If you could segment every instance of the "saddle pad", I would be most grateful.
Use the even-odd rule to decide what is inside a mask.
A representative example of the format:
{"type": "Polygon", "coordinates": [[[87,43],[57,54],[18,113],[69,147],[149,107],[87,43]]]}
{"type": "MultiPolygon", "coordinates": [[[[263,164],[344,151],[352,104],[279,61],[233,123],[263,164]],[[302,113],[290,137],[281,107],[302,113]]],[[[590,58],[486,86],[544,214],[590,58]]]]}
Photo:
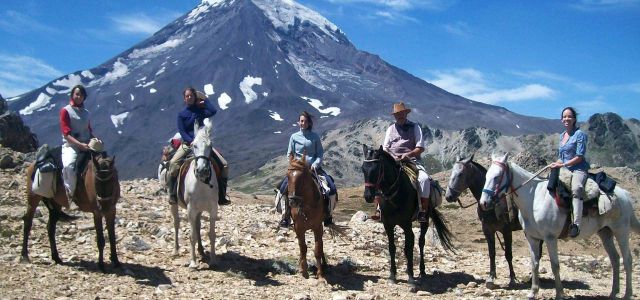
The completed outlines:
{"type": "Polygon", "coordinates": [[[177,192],[178,204],[181,206],[186,208],[186,203],[184,197],[184,189],[185,191],[184,183],[186,175],[189,169],[190,165],[193,160],[193,157],[185,159],[180,168],[179,175],[179,177],[177,185],[177,192]]]}
{"type": "MultiPolygon", "coordinates": [[[[583,196],[583,200],[586,201],[593,200],[599,198],[601,193],[597,183],[589,177],[585,184],[584,191],[585,195],[583,196]]],[[[559,176],[560,182],[569,191],[571,191],[571,182],[573,173],[565,168],[560,168],[560,172],[559,176]]]]}

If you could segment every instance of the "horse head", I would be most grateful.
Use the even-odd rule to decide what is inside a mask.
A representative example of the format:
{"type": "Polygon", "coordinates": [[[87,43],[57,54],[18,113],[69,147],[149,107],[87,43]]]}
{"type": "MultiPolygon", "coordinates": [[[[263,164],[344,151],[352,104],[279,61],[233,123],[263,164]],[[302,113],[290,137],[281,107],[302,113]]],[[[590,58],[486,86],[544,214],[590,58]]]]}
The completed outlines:
{"type": "Polygon", "coordinates": [[[485,178],[485,182],[480,200],[480,205],[483,210],[491,209],[499,200],[506,196],[512,180],[511,175],[510,168],[508,164],[508,152],[503,157],[495,157],[492,153],[492,164],[487,171],[485,178]]]}
{"type": "Polygon", "coordinates": [[[452,168],[449,182],[446,191],[445,195],[445,199],[449,202],[453,202],[457,201],[461,193],[469,187],[468,176],[468,171],[466,172],[471,166],[474,155],[473,153],[469,158],[465,159],[458,157],[452,168]]]}
{"type": "Polygon", "coordinates": [[[97,200],[101,202],[112,200],[112,199],[117,191],[114,182],[117,183],[118,180],[117,175],[117,171],[115,165],[115,156],[111,157],[107,156],[106,153],[97,153],[92,155],[92,163],[94,183],[97,200]]]}
{"type": "Polygon", "coordinates": [[[287,173],[288,187],[288,196],[290,203],[291,207],[299,207],[302,202],[302,199],[304,194],[305,184],[309,184],[313,182],[310,169],[306,162],[306,150],[303,154],[301,159],[297,159],[290,157],[289,165],[287,173]]]}
{"type": "Polygon", "coordinates": [[[372,203],[377,192],[379,190],[384,179],[384,169],[382,161],[388,155],[381,146],[377,149],[363,145],[364,160],[361,169],[364,175],[365,186],[364,197],[367,203],[372,203]]]}
{"type": "Polygon", "coordinates": [[[211,162],[212,146],[210,135],[211,133],[212,124],[211,119],[207,118],[203,120],[204,126],[199,126],[197,120],[194,124],[194,130],[195,136],[192,142],[192,149],[194,154],[195,170],[195,175],[198,180],[207,184],[210,184],[211,177],[213,176],[213,170],[211,162]]]}

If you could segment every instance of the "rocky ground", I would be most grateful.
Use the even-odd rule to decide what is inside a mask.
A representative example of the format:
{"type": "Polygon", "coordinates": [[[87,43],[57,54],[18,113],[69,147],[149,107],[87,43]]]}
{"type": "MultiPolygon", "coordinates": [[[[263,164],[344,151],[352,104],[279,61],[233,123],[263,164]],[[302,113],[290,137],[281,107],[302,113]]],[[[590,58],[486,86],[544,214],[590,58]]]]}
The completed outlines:
{"type": "MultiPolygon", "coordinates": [[[[62,223],[58,228],[58,247],[64,265],[52,264],[46,233],[47,209],[41,205],[29,240],[31,263],[19,263],[22,235],[22,216],[24,212],[24,182],[20,167],[0,172],[0,298],[41,298],[45,299],[86,298],[196,298],[223,299],[406,299],[441,298],[449,299],[472,298],[518,299],[526,297],[530,284],[522,282],[513,287],[508,287],[508,268],[501,249],[497,250],[498,278],[494,290],[484,286],[489,263],[486,245],[474,207],[463,209],[451,204],[444,204],[441,208],[456,237],[457,253],[449,253],[430,243],[426,246],[427,278],[421,281],[416,292],[411,292],[404,271],[405,256],[399,250],[398,261],[398,284],[388,284],[388,253],[382,225],[362,216],[373,211],[373,206],[364,202],[361,188],[342,189],[337,217],[340,230],[325,232],[324,245],[329,267],[327,282],[303,278],[297,271],[298,245],[293,231],[275,229],[279,216],[273,212],[271,195],[254,195],[231,191],[233,205],[222,207],[219,212],[220,219],[216,224],[217,263],[212,270],[204,262],[195,270],[188,267],[189,228],[183,209],[180,237],[181,250],[178,256],[172,256],[173,230],[169,208],[156,180],[147,179],[122,182],[123,197],[118,204],[117,243],[122,268],[114,269],[108,264],[106,273],[99,272],[96,264],[97,256],[92,216],[72,209],[71,213],[82,217],[72,223],[62,223]]],[[[610,264],[597,236],[585,241],[560,243],[561,271],[566,296],[577,298],[605,298],[611,290],[610,264]]],[[[514,266],[520,280],[528,278],[530,261],[522,231],[514,234],[514,266]]],[[[625,168],[607,169],[638,199],[638,173],[625,168]]],[[[541,264],[542,289],[539,296],[547,299],[554,296],[551,268],[546,253],[541,264]]],[[[640,296],[640,235],[632,235],[635,298],[640,296]]],[[[202,230],[206,249],[208,244],[208,215],[202,230]]],[[[448,172],[434,175],[446,186],[448,172]]],[[[464,203],[475,201],[468,195],[461,198],[464,203]]],[[[397,245],[404,241],[403,235],[397,232],[397,245]]],[[[311,265],[315,264],[310,250],[307,258],[311,265]]],[[[311,233],[306,236],[309,245],[313,246],[311,233]]],[[[415,269],[417,273],[417,248],[415,269]]]]}

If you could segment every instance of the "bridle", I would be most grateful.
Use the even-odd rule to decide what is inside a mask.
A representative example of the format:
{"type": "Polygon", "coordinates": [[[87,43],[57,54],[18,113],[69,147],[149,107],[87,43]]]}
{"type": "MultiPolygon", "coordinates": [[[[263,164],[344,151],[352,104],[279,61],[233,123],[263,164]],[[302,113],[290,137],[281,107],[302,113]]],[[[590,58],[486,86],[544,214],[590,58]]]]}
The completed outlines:
{"type": "Polygon", "coordinates": [[[194,156],[194,163],[195,165],[193,169],[196,176],[196,177],[211,188],[213,188],[213,186],[211,183],[212,173],[212,162],[210,157],[205,155],[194,156]],[[198,159],[203,159],[206,161],[207,171],[207,175],[205,178],[201,178],[198,176],[197,167],[196,168],[198,159]]]}
{"type": "MultiPolygon", "coordinates": [[[[459,196],[462,194],[462,190],[455,188],[457,187],[451,187],[450,183],[447,187],[448,190],[454,192],[455,194],[454,198],[455,197],[460,207],[464,209],[471,207],[478,203],[477,201],[473,203],[467,205],[463,205],[461,201],[459,196]]],[[[458,164],[462,165],[462,170],[459,174],[465,174],[466,165],[467,164],[461,161],[459,161],[455,163],[458,164]]],[[[462,189],[463,190],[467,188],[462,189]]]]}
{"type": "Polygon", "coordinates": [[[399,170],[394,182],[390,185],[388,190],[389,192],[388,194],[381,190],[381,184],[384,177],[384,166],[381,162],[380,158],[374,158],[370,159],[365,159],[363,163],[378,163],[380,167],[375,184],[367,181],[365,177],[365,188],[371,188],[377,191],[381,191],[384,197],[388,199],[393,198],[398,194],[399,190],[398,182],[399,182],[401,171],[399,170]]]}
{"type": "Polygon", "coordinates": [[[494,161],[492,162],[498,166],[504,171],[500,173],[499,180],[496,181],[492,189],[488,189],[484,188],[482,192],[487,194],[493,199],[501,199],[505,198],[509,194],[515,194],[517,190],[513,188],[512,183],[512,174],[509,165],[505,163],[498,161],[494,161]],[[506,175],[506,181],[501,187],[500,185],[505,177],[506,175]],[[512,189],[509,193],[508,189],[512,189]]]}

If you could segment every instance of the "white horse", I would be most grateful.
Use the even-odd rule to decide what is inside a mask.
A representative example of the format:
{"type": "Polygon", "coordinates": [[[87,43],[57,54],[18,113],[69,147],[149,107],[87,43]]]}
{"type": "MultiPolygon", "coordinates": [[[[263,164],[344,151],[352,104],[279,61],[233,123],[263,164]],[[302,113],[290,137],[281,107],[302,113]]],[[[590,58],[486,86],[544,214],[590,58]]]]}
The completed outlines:
{"type": "MultiPolygon", "coordinates": [[[[536,176],[513,163],[507,163],[508,153],[500,158],[493,158],[493,163],[486,173],[486,179],[480,202],[481,206],[485,209],[494,205],[496,200],[508,196],[513,198],[520,212],[519,219],[528,241],[531,255],[532,279],[531,288],[528,298],[534,298],[539,289],[539,263],[541,256],[543,241],[546,245],[555,279],[556,299],[563,299],[563,290],[559,271],[558,246],[557,242],[567,219],[568,210],[557,206],[554,199],[547,190],[547,181],[538,179],[528,180],[536,176]]],[[[632,297],[632,257],[629,246],[629,239],[630,229],[640,234],[640,223],[634,213],[633,200],[628,192],[617,186],[614,191],[617,201],[612,210],[602,215],[583,217],[578,238],[588,238],[595,233],[598,234],[609,257],[613,271],[613,282],[610,298],[615,298],[619,291],[620,257],[614,244],[614,236],[619,245],[624,262],[626,277],[625,299],[632,297]]]]}
{"type": "MultiPolygon", "coordinates": [[[[217,218],[218,206],[218,184],[211,160],[212,143],[210,138],[212,123],[208,118],[204,120],[204,127],[199,127],[196,121],[194,128],[195,137],[192,143],[192,147],[194,158],[190,163],[183,182],[179,183],[184,185],[183,195],[191,228],[190,242],[191,244],[191,258],[189,268],[197,268],[195,249],[196,241],[198,244],[199,255],[206,256],[202,245],[200,232],[202,212],[208,212],[210,227],[209,231],[210,245],[210,250],[208,264],[210,268],[213,267],[215,256],[215,241],[216,237],[215,228],[215,223],[217,218]]],[[[178,254],[179,246],[178,239],[179,225],[178,204],[174,204],[170,206],[174,221],[175,239],[174,255],[178,254]]]]}

